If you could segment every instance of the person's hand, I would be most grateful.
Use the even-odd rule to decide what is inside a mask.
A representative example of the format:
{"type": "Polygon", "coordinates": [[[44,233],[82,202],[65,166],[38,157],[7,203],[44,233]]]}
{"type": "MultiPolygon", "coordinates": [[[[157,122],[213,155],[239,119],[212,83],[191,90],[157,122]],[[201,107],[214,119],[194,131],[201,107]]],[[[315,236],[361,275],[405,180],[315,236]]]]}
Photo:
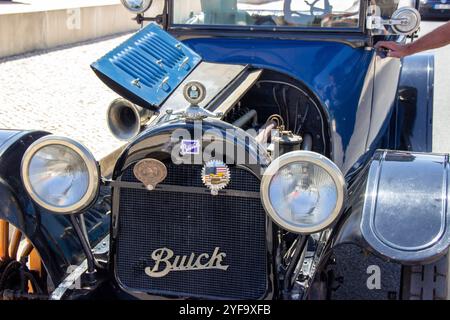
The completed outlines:
{"type": "Polygon", "coordinates": [[[411,54],[408,45],[404,45],[396,43],[397,42],[387,41],[379,41],[374,47],[378,50],[383,49],[387,50],[387,56],[390,57],[398,58],[402,58],[411,54]]]}

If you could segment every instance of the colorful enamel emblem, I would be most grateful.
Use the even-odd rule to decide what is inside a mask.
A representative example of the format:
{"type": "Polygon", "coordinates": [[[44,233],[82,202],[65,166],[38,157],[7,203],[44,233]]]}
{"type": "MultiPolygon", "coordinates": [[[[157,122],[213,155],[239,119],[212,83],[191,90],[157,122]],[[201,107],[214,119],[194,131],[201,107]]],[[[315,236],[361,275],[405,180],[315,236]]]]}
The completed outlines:
{"type": "Polygon", "coordinates": [[[161,162],[155,159],[144,159],[136,164],[133,170],[135,177],[145,185],[147,189],[151,191],[155,189],[157,185],[163,181],[167,176],[167,169],[165,165],[161,162]]]}
{"type": "Polygon", "coordinates": [[[229,169],[227,165],[223,161],[217,160],[211,160],[206,162],[202,170],[202,180],[205,185],[211,190],[211,195],[218,195],[219,191],[225,188],[229,183],[231,178],[229,169]]]}

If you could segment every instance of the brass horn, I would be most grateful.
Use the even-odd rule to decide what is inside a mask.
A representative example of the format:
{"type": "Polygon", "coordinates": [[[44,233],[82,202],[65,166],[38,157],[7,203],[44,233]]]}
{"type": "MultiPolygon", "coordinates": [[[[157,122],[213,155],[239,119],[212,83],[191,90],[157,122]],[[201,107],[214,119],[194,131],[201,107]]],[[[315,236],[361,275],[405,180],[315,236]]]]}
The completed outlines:
{"type": "Polygon", "coordinates": [[[107,120],[108,126],[112,134],[118,139],[124,141],[128,141],[134,138],[142,131],[144,127],[150,120],[154,114],[152,111],[138,106],[123,98],[118,98],[113,101],[108,108],[107,113],[107,120]]]}

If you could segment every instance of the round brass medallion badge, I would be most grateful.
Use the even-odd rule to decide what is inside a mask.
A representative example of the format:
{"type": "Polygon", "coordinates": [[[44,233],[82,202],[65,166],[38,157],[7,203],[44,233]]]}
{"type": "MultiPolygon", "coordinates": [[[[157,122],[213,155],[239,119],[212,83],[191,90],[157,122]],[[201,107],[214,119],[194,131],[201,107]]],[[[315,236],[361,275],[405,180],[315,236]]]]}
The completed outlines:
{"type": "Polygon", "coordinates": [[[135,166],[133,170],[135,177],[145,185],[147,189],[151,191],[155,189],[157,185],[163,181],[167,176],[167,168],[163,163],[158,160],[154,159],[145,159],[138,162],[135,166]]]}

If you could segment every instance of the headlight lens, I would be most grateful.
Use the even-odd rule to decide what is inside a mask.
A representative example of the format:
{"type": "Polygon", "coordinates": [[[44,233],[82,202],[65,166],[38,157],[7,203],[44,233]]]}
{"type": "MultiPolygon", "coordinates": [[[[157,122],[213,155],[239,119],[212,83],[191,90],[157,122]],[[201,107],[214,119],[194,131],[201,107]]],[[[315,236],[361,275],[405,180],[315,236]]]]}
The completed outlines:
{"type": "Polygon", "coordinates": [[[286,154],[275,160],[268,168],[262,180],[261,191],[263,203],[267,212],[276,223],[286,230],[297,233],[308,234],[318,232],[328,227],[334,222],[341,211],[343,205],[345,190],[345,181],[340,171],[335,164],[328,159],[316,153],[304,151],[297,151],[286,154]]]}
{"type": "Polygon", "coordinates": [[[153,1],[151,0],[121,0],[122,4],[130,11],[137,14],[143,13],[149,9],[153,1]]]}
{"type": "Polygon", "coordinates": [[[65,214],[69,214],[79,212],[87,208],[97,196],[99,185],[99,176],[97,164],[92,154],[82,145],[70,139],[61,137],[47,136],[33,143],[25,154],[22,163],[22,168],[21,172],[24,185],[27,191],[35,202],[44,208],[56,213],[65,214]]]}

